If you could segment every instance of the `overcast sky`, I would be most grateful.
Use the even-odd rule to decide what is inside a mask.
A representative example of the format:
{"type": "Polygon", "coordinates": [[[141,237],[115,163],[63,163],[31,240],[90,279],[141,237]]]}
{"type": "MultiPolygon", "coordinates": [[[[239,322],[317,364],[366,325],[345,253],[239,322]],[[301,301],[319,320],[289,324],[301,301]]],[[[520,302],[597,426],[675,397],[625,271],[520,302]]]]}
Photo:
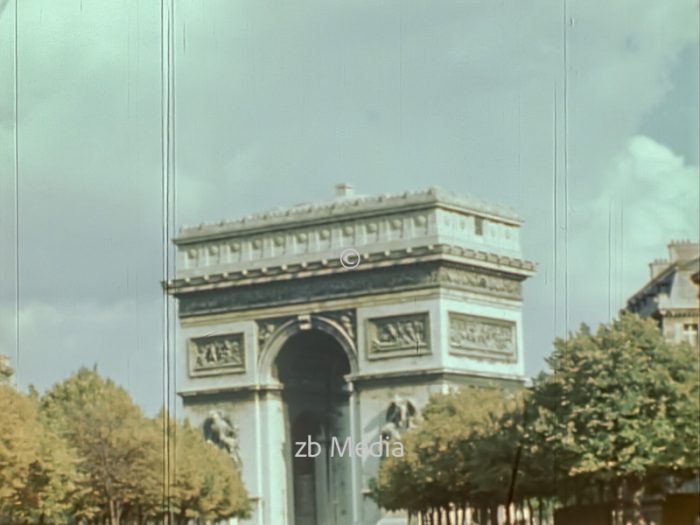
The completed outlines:
{"type": "MultiPolygon", "coordinates": [[[[348,1],[176,0],[175,25],[176,226],[236,217],[276,207],[330,198],[336,182],[351,182],[360,193],[397,193],[436,185],[514,207],[523,218],[524,257],[538,263],[538,274],[525,285],[525,345],[527,373],[541,371],[553,339],[584,322],[594,325],[608,320],[648,278],[648,261],[665,255],[669,239],[698,238],[698,14],[694,0],[569,1],[565,10],[562,1],[348,1]]],[[[122,383],[151,414],[160,407],[163,350],[161,128],[161,10],[158,2],[99,0],[21,0],[15,40],[15,2],[0,0],[0,352],[11,356],[19,385],[44,389],[83,365],[93,366],[122,383]],[[15,129],[14,68],[17,41],[18,125],[15,129]],[[18,138],[18,193],[15,184],[15,130],[18,138]],[[19,356],[15,336],[19,309],[19,356]],[[15,267],[15,246],[19,247],[19,268],[15,267]],[[19,278],[19,305],[14,299],[19,278]]]]}

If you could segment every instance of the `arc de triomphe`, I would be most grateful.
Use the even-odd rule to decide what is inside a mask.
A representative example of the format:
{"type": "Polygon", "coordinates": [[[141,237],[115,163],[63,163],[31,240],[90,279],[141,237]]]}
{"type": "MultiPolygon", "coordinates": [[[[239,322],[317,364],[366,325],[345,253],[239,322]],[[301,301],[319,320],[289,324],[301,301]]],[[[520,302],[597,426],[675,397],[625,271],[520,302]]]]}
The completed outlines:
{"type": "Polygon", "coordinates": [[[386,427],[388,407],[421,407],[431,395],[457,386],[495,384],[513,388],[523,382],[522,281],[534,273],[534,266],[521,258],[519,235],[521,222],[511,210],[435,189],[393,196],[358,197],[341,184],[333,201],[299,206],[222,223],[183,229],[175,242],[178,252],[177,277],[166,284],[168,292],[176,297],[183,339],[178,355],[178,385],[187,417],[195,424],[205,425],[212,414],[229,420],[235,426],[244,481],[253,501],[254,513],[248,523],[259,525],[317,525],[376,524],[383,515],[369,497],[368,485],[381,460],[370,455],[330,454],[331,441],[373,444],[386,427]],[[294,442],[309,438],[325,446],[317,457],[295,457],[294,442]],[[340,263],[341,254],[352,247],[361,256],[359,267],[347,270],[340,263]]]}

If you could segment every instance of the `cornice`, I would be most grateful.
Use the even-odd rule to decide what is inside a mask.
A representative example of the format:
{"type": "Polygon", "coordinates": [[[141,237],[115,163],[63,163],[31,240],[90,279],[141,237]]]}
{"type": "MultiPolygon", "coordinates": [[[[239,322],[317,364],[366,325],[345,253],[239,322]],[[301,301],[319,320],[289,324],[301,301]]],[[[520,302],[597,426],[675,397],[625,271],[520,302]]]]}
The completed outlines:
{"type": "MultiPolygon", "coordinates": [[[[390,380],[414,380],[418,378],[422,381],[427,382],[444,379],[455,378],[475,379],[485,381],[503,381],[524,384],[526,379],[523,375],[469,371],[445,367],[433,367],[429,368],[409,369],[396,371],[352,374],[345,376],[348,393],[358,389],[353,385],[361,385],[366,383],[383,382],[390,380]]],[[[251,384],[220,387],[210,387],[182,390],[178,391],[178,395],[183,398],[196,398],[201,399],[207,396],[215,396],[225,394],[267,393],[272,392],[281,393],[284,389],[284,385],[280,383],[265,384],[249,383],[251,384]]]]}
{"type": "Polygon", "coordinates": [[[380,381],[385,381],[388,379],[415,379],[417,376],[424,379],[456,377],[471,378],[487,380],[493,380],[512,381],[524,383],[525,379],[522,375],[501,373],[469,371],[454,368],[444,367],[434,367],[415,370],[407,370],[384,372],[361,373],[347,376],[346,379],[351,382],[358,383],[380,381]]]}
{"type": "MultiPolygon", "coordinates": [[[[366,253],[362,253],[361,271],[366,270],[441,260],[453,262],[477,268],[514,275],[524,279],[534,274],[536,267],[532,262],[487,252],[479,251],[443,244],[411,248],[366,253]]],[[[338,259],[324,259],[294,264],[285,264],[267,267],[265,266],[231,272],[223,272],[169,280],[162,285],[167,293],[174,295],[280,281],[358,271],[344,269],[338,259]]]]}
{"type": "Polygon", "coordinates": [[[659,314],[663,319],[672,318],[698,318],[700,315],[700,311],[697,307],[695,308],[690,308],[687,307],[683,308],[665,308],[659,310],[659,314]]]}

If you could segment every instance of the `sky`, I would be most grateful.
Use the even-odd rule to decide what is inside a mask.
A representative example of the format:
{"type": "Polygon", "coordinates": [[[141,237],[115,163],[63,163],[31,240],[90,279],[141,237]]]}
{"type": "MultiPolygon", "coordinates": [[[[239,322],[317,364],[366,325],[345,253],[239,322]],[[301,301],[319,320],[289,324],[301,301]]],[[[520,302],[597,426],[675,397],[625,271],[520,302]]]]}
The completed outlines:
{"type": "MultiPolygon", "coordinates": [[[[174,0],[174,157],[169,230],[332,197],[336,183],[349,182],[362,194],[395,193],[437,186],[513,207],[525,220],[522,231],[524,257],[537,263],[537,274],[525,284],[524,327],[527,374],[542,371],[553,340],[585,324],[608,322],[648,277],[648,261],[665,256],[670,239],[698,239],[698,16],[696,2],[684,0],[556,1],[307,0],[289,3],[266,0],[174,0]]],[[[0,0],[0,353],[10,355],[19,387],[44,390],[82,366],[94,366],[127,388],[148,413],[155,413],[163,402],[163,354],[166,313],[162,291],[164,242],[162,160],[161,5],[137,0],[0,0]]]]}

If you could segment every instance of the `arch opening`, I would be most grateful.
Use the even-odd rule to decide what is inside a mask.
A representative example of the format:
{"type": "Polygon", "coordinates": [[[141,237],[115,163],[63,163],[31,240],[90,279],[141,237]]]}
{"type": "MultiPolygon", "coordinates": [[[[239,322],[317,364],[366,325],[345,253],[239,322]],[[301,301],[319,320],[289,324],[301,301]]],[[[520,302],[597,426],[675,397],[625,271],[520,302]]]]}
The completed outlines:
{"type": "Polygon", "coordinates": [[[291,451],[287,478],[291,485],[288,491],[289,501],[294,509],[294,525],[330,525],[343,522],[343,518],[349,511],[349,497],[348,493],[349,459],[332,453],[333,440],[343,443],[350,434],[348,394],[343,377],[351,372],[351,366],[345,351],[334,337],[320,330],[309,330],[294,334],[285,341],[274,361],[272,373],[282,386],[282,397],[287,427],[287,437],[291,451]]]}

